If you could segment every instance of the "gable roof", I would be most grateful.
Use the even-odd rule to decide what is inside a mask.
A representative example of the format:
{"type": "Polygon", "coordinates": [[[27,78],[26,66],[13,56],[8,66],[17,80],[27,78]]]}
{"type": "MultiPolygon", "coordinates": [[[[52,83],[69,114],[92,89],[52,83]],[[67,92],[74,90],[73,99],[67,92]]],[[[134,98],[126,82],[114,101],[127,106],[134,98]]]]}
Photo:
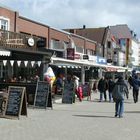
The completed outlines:
{"type": "Polygon", "coordinates": [[[125,24],[120,25],[110,26],[111,33],[116,37],[114,38],[119,38],[117,39],[124,38],[130,38],[131,40],[132,37],[131,32],[127,25],[125,24]]]}
{"type": "Polygon", "coordinates": [[[106,33],[106,27],[101,27],[103,28],[90,28],[80,29],[76,29],[76,34],[80,35],[81,36],[85,37],[91,40],[93,40],[101,44],[102,44],[104,37],[104,36],[106,33]]]}

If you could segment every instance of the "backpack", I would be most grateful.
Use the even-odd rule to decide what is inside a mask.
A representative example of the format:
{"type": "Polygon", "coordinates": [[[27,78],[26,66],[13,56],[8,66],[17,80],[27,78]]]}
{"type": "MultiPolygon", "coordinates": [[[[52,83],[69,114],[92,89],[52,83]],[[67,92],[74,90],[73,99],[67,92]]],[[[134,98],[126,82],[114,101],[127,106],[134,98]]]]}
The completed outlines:
{"type": "Polygon", "coordinates": [[[115,84],[115,85],[112,92],[112,96],[114,100],[114,101],[119,100],[123,100],[124,98],[124,87],[125,89],[124,85],[115,84]]]}

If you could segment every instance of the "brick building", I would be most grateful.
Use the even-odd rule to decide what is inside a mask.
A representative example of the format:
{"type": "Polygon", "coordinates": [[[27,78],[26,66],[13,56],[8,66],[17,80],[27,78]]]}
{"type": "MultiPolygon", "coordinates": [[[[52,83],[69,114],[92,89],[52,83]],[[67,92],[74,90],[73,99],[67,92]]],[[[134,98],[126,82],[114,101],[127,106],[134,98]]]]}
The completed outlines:
{"type": "MultiPolygon", "coordinates": [[[[33,60],[35,64],[39,61],[43,62],[42,63],[41,68],[39,72],[41,77],[47,66],[46,62],[51,62],[48,59],[53,55],[60,58],[65,59],[67,58],[67,48],[72,47],[74,47],[75,54],[74,55],[74,59],[77,58],[75,59],[79,61],[84,58],[83,57],[84,54],[93,55],[97,54],[96,53],[96,42],[94,41],[81,36],[66,32],[65,31],[56,29],[21,16],[18,12],[5,7],[0,6],[0,18],[1,40],[1,48],[5,49],[6,51],[10,51],[11,55],[7,57],[5,56],[0,56],[1,60],[1,64],[2,66],[2,61],[6,59],[8,63],[7,63],[10,68],[10,64],[14,59],[14,67],[17,67],[18,63],[17,61],[21,61],[21,66],[25,65],[25,61],[28,61],[30,68],[33,63],[32,62],[33,60]]],[[[7,77],[19,76],[20,72],[15,70],[13,71],[5,71],[4,73],[2,68],[1,70],[1,78],[6,75],[7,75],[7,77]]],[[[33,69],[31,73],[32,76],[34,74],[33,69]]],[[[23,74],[27,77],[27,72],[23,74]]],[[[82,62],[80,64],[75,64],[78,65],[83,65],[82,62]]],[[[56,63],[57,58],[56,60],[52,61],[56,63]]],[[[76,61],[71,62],[76,63],[76,61]]]]}

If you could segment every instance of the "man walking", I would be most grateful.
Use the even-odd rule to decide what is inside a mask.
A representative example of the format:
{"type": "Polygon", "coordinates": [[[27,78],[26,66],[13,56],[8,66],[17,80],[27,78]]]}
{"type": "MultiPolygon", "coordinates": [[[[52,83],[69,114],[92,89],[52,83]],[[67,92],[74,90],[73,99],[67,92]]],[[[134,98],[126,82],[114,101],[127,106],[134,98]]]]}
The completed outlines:
{"type": "Polygon", "coordinates": [[[114,88],[112,92],[112,96],[114,101],[115,101],[115,117],[119,116],[119,118],[122,118],[123,117],[124,109],[124,100],[125,94],[128,99],[128,95],[129,91],[128,93],[128,88],[125,82],[126,81],[124,81],[122,76],[121,75],[118,79],[118,80],[115,84],[114,88]]]}
{"type": "Polygon", "coordinates": [[[138,102],[139,88],[140,84],[140,80],[138,79],[138,75],[137,75],[135,70],[133,70],[132,73],[132,77],[129,78],[129,83],[133,88],[133,97],[134,103],[137,103],[138,102]]]}
{"type": "Polygon", "coordinates": [[[98,85],[98,89],[100,93],[100,102],[102,102],[103,98],[102,100],[103,96],[104,95],[105,102],[107,100],[106,91],[108,87],[106,79],[105,80],[104,75],[99,81],[98,85]]]}

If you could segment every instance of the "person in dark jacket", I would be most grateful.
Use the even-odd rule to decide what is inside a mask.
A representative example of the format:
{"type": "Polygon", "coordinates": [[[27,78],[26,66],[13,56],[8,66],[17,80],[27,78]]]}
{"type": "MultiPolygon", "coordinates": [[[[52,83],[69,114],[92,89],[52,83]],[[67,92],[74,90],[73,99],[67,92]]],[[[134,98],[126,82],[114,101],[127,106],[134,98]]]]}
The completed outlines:
{"type": "Polygon", "coordinates": [[[129,94],[127,85],[123,79],[123,78],[121,75],[118,79],[118,81],[116,82],[112,92],[112,95],[115,102],[115,117],[119,116],[121,119],[123,117],[124,109],[124,100],[125,94],[128,99],[128,92],[129,94]]]}
{"type": "Polygon", "coordinates": [[[108,87],[109,97],[109,101],[112,102],[112,93],[115,83],[111,77],[108,82],[108,87]]]}
{"type": "Polygon", "coordinates": [[[104,96],[105,102],[107,100],[106,91],[108,87],[108,85],[106,80],[103,76],[99,81],[98,85],[98,89],[100,93],[100,102],[103,101],[102,97],[103,99],[103,94],[104,96]]]}
{"type": "Polygon", "coordinates": [[[132,76],[130,76],[128,80],[129,84],[133,87],[133,97],[134,103],[137,103],[138,102],[139,88],[140,84],[140,80],[139,80],[137,75],[136,70],[133,70],[132,72],[132,76]]]}
{"type": "Polygon", "coordinates": [[[137,75],[135,75],[137,74],[133,75],[131,84],[133,88],[133,97],[134,103],[137,103],[138,101],[139,90],[140,80],[139,80],[137,75]]]}

